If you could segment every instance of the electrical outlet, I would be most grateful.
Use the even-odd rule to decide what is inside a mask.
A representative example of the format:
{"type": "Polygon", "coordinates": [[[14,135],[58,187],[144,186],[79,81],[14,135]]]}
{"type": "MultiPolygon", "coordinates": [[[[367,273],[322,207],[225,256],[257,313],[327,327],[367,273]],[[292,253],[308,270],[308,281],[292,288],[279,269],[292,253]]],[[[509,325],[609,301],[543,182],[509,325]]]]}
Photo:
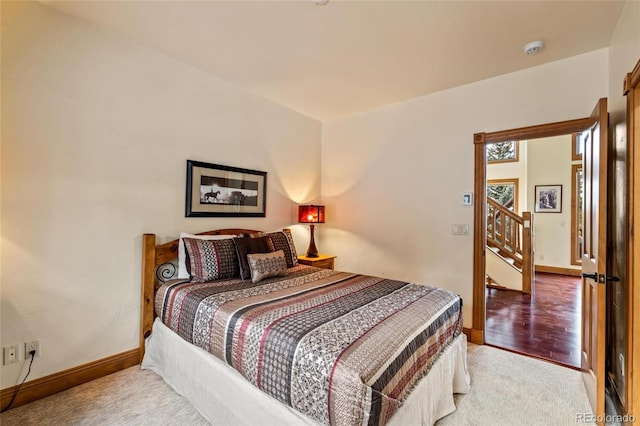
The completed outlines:
{"type": "Polygon", "coordinates": [[[32,340],[34,341],[29,341],[25,343],[25,359],[30,356],[30,352],[35,350],[35,357],[40,356],[40,341],[38,340],[32,340]]]}
{"type": "Polygon", "coordinates": [[[3,347],[3,365],[14,363],[19,361],[19,358],[18,345],[11,345],[3,347]]]}

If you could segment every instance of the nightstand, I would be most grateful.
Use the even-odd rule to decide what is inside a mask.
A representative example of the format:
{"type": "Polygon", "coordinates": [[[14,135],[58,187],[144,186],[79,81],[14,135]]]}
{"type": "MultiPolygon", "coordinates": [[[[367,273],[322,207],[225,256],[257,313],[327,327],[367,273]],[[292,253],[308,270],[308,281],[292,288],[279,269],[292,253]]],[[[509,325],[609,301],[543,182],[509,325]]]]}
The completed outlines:
{"type": "Polygon", "coordinates": [[[318,257],[307,257],[306,255],[298,256],[298,263],[306,265],[311,266],[328,269],[334,269],[334,260],[336,257],[335,255],[319,254],[318,257]]]}

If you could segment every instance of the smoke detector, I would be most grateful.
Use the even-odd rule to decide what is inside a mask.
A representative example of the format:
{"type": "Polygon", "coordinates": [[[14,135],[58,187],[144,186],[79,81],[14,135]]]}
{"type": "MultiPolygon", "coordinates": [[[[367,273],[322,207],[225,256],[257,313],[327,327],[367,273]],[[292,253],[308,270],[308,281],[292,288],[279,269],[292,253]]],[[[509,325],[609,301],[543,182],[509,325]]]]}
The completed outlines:
{"type": "Polygon", "coordinates": [[[318,6],[322,6],[327,4],[330,1],[328,0],[310,0],[313,2],[318,6]]]}
{"type": "Polygon", "coordinates": [[[538,53],[544,46],[544,42],[541,40],[537,40],[526,44],[523,49],[526,54],[530,55],[538,53]]]}

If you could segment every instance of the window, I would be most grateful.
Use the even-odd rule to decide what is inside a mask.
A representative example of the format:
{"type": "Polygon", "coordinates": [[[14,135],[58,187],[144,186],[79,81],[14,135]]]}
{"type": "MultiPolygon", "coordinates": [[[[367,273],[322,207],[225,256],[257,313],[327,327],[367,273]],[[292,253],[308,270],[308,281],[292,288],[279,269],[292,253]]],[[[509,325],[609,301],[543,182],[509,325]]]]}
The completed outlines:
{"type": "Polygon", "coordinates": [[[518,178],[510,178],[508,179],[487,180],[487,196],[504,207],[518,214],[518,178]]]}
{"type": "Polygon", "coordinates": [[[572,160],[574,161],[578,161],[582,159],[582,156],[583,144],[580,140],[580,134],[576,133],[574,133],[570,136],[572,136],[572,160]]]}
{"type": "Polygon", "coordinates": [[[571,222],[571,265],[581,265],[583,250],[583,170],[581,164],[575,164],[571,166],[572,168],[571,222]]]}
{"type": "Polygon", "coordinates": [[[519,147],[517,141],[506,141],[508,142],[503,142],[488,144],[486,146],[487,163],[514,162],[519,161],[519,147]]]}
{"type": "Polygon", "coordinates": [[[487,180],[487,237],[501,243],[515,251],[518,245],[519,235],[517,231],[517,226],[512,217],[501,212],[500,206],[517,214],[518,214],[518,178],[487,180]]]}

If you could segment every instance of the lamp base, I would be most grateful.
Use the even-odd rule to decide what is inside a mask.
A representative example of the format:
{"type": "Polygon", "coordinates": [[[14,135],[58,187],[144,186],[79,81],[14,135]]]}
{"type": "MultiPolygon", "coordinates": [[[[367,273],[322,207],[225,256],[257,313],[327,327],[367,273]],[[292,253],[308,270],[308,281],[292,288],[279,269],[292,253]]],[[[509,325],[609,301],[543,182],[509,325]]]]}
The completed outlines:
{"type": "Polygon", "coordinates": [[[315,227],[312,223],[310,226],[310,242],[307,251],[306,256],[311,258],[315,257],[319,257],[318,251],[315,244],[314,233],[314,227],[315,227]]]}

